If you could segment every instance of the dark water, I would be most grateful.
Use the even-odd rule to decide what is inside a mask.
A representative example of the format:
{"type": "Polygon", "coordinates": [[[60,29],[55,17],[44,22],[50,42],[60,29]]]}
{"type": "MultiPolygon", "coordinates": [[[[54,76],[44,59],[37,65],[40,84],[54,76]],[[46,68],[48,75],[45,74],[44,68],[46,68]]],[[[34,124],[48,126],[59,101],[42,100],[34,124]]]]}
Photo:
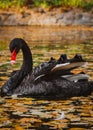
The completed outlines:
{"type": "MultiPolygon", "coordinates": [[[[22,56],[21,51],[17,57],[17,61],[15,66],[11,66],[10,63],[10,53],[8,48],[9,42],[9,41],[15,37],[20,37],[25,39],[28,43],[32,51],[33,56],[34,66],[35,66],[44,61],[45,61],[49,60],[51,56],[52,57],[58,58],[60,54],[65,53],[71,58],[72,57],[77,53],[78,53],[82,54],[84,58],[88,61],[88,65],[84,68],[78,68],[73,72],[77,73],[83,70],[85,72],[90,75],[90,80],[93,80],[93,28],[83,28],[77,27],[79,28],[71,27],[33,27],[29,26],[31,27],[0,27],[0,88],[8,78],[10,74],[13,70],[19,69],[22,63],[22,56]]],[[[9,97],[1,98],[0,96],[0,130],[36,130],[34,129],[42,130],[46,130],[50,129],[55,130],[55,129],[72,130],[92,130],[93,128],[93,93],[87,97],[74,97],[68,100],[51,101],[45,100],[38,100],[31,98],[18,98],[14,96],[13,97],[9,97]]]]}

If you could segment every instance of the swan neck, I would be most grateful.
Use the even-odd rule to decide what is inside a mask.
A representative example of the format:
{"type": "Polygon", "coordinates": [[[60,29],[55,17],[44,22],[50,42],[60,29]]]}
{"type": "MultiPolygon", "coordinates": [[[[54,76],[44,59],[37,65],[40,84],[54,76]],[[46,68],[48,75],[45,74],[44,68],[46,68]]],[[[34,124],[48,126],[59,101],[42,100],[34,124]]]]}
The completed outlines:
{"type": "Polygon", "coordinates": [[[24,43],[22,47],[23,57],[23,63],[21,69],[22,70],[28,73],[30,73],[32,70],[33,65],[32,56],[30,49],[26,43],[24,43]]]}

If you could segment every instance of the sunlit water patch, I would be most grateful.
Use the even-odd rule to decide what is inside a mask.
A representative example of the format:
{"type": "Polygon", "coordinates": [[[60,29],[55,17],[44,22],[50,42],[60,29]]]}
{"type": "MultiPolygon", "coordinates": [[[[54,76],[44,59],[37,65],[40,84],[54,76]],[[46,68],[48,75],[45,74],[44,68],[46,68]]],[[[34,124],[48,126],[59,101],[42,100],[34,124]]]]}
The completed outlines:
{"type": "MultiPolygon", "coordinates": [[[[56,101],[50,100],[52,101],[46,100],[39,100],[31,98],[20,98],[15,95],[11,97],[0,97],[0,130],[31,130],[31,129],[46,130],[50,129],[53,130],[59,129],[68,130],[92,130],[93,128],[93,94],[92,94],[87,97],[74,97],[68,100],[60,100],[56,101]]],[[[83,42],[75,42],[75,40],[67,40],[64,43],[61,37],[60,29],[55,29],[53,34],[51,36],[51,33],[49,35],[47,34],[43,37],[43,33],[38,28],[39,35],[38,37],[35,30],[34,30],[30,33],[25,34],[26,29],[31,30],[27,28],[23,29],[23,26],[21,30],[13,28],[9,30],[9,28],[8,27],[9,35],[5,32],[5,36],[1,35],[0,34],[0,38],[2,36],[2,38],[0,42],[0,88],[4,83],[8,78],[9,78],[10,74],[13,70],[19,70],[22,63],[22,53],[20,52],[17,57],[17,61],[15,66],[11,66],[10,63],[10,53],[8,48],[9,44],[9,41],[15,36],[23,37],[24,34],[24,39],[26,39],[29,45],[33,55],[33,59],[34,65],[35,66],[42,62],[47,61],[52,57],[56,58],[56,59],[61,55],[59,54],[65,53],[67,54],[69,58],[71,58],[77,53],[79,53],[83,55],[84,59],[88,61],[88,65],[86,67],[77,69],[73,72],[77,73],[83,70],[85,72],[90,75],[90,80],[93,80],[93,41],[92,39],[86,40],[81,41],[83,42]],[[15,33],[13,31],[13,37],[12,35],[12,31],[15,30],[15,33]],[[33,33],[32,38],[30,35],[33,33]],[[16,30],[19,30],[17,34],[16,30]],[[24,30],[24,33],[22,33],[22,30],[24,30]],[[57,37],[53,36],[57,35],[57,37]],[[43,42],[41,39],[43,38],[43,42]],[[37,38],[35,36],[36,34],[37,38]],[[11,31],[11,35],[10,34],[11,31]]],[[[40,29],[43,30],[46,34],[46,30],[40,29]]],[[[4,30],[7,29],[5,26],[4,30]]],[[[85,34],[84,32],[81,33],[85,34]]],[[[2,28],[1,31],[3,30],[2,28]]]]}

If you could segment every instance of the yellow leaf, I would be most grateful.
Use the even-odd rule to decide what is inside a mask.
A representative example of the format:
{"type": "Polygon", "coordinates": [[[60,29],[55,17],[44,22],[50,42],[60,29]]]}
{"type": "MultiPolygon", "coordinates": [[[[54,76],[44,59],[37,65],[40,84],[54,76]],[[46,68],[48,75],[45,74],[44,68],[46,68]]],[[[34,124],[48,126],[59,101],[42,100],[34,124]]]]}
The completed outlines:
{"type": "Polygon", "coordinates": [[[15,130],[26,130],[20,126],[15,126],[15,130]]]}

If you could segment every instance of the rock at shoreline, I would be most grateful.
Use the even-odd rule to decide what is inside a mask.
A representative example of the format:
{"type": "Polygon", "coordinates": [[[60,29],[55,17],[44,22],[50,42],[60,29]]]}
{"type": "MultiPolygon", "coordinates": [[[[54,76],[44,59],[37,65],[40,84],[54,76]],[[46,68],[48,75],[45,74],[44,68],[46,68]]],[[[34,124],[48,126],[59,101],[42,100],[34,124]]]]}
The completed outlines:
{"type": "Polygon", "coordinates": [[[93,15],[92,13],[79,11],[78,12],[74,11],[62,12],[50,12],[52,11],[48,12],[44,11],[42,12],[30,12],[18,13],[12,12],[0,13],[0,24],[1,26],[8,25],[6,26],[14,25],[12,26],[21,25],[84,25],[93,26],[93,15]]]}

